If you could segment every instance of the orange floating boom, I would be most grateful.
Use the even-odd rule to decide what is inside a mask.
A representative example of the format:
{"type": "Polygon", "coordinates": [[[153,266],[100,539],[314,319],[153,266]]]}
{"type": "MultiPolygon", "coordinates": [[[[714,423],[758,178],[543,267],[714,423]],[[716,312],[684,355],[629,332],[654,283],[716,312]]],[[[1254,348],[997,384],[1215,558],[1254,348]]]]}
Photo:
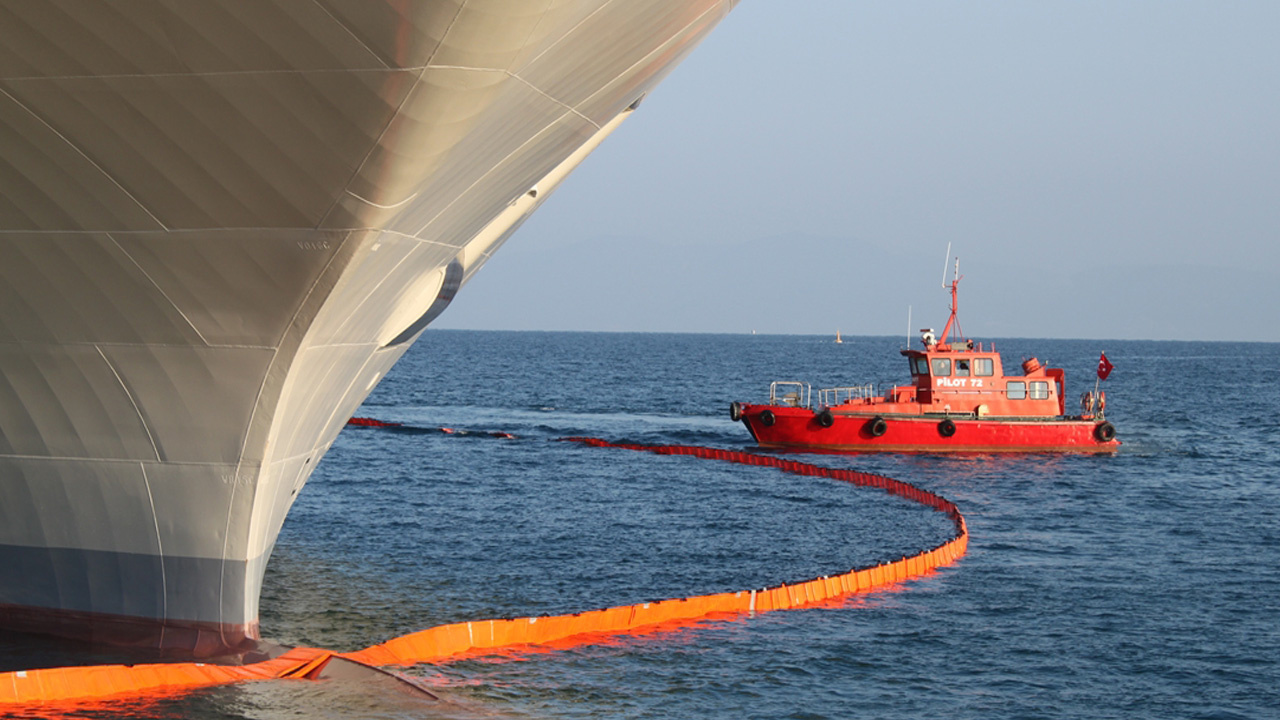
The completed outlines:
{"type": "Polygon", "coordinates": [[[688,455],[743,464],[775,467],[789,473],[829,478],[880,489],[946,513],[954,523],[956,535],[940,545],[910,557],[848,572],[770,588],[720,593],[613,607],[575,614],[459,622],[404,635],[356,652],[338,653],[316,648],[296,648],[274,659],[242,666],[225,666],[196,663],[71,667],[0,673],[0,705],[46,705],[124,696],[137,697],[247,681],[317,677],[331,657],[341,658],[369,666],[400,666],[443,662],[461,657],[529,646],[564,647],[597,643],[613,635],[674,629],[702,622],[770,611],[810,607],[852,594],[892,585],[953,563],[967,551],[968,533],[965,521],[955,504],[935,494],[891,478],[843,469],[834,469],[771,456],[693,446],[619,444],[593,438],[565,438],[591,446],[621,448],[671,455],[688,455]]]}

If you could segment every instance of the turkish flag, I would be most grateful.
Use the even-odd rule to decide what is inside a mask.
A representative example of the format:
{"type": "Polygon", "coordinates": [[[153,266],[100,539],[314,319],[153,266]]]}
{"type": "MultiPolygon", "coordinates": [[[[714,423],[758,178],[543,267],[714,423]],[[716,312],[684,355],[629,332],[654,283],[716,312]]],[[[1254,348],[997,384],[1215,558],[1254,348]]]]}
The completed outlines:
{"type": "Polygon", "coordinates": [[[1105,353],[1101,353],[1097,371],[1097,375],[1100,380],[1106,380],[1114,367],[1108,360],[1105,355],[1105,353]]]}

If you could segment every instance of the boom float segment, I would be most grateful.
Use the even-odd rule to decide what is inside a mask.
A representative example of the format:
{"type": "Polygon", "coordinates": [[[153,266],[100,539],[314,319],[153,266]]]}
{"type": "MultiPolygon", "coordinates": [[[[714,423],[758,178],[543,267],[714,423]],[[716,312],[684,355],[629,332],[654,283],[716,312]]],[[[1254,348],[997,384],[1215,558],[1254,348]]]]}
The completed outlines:
{"type": "Polygon", "coordinates": [[[890,586],[950,564],[966,553],[968,540],[967,524],[955,504],[940,496],[892,478],[844,469],[835,469],[772,456],[694,446],[620,444],[594,438],[576,437],[563,439],[601,448],[619,448],[668,455],[685,455],[749,465],[775,467],[787,473],[833,479],[873,488],[928,506],[947,515],[954,522],[955,536],[935,547],[912,556],[835,575],[763,589],[721,593],[620,606],[575,614],[459,622],[412,633],[354,652],[340,653],[314,648],[296,648],[275,659],[243,666],[220,666],[201,663],[179,663],[126,666],[118,665],[45,669],[0,674],[0,705],[37,705],[120,696],[136,696],[257,680],[319,677],[329,659],[340,658],[373,667],[439,663],[471,655],[536,646],[566,647],[592,644],[614,635],[674,629],[712,620],[729,619],[757,613],[811,607],[851,594],[890,586]]]}

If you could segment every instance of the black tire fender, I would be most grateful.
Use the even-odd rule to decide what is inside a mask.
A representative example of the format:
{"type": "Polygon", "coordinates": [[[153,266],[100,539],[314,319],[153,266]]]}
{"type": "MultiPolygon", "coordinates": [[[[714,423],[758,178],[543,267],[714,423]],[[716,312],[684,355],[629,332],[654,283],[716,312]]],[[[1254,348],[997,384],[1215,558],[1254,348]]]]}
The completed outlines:
{"type": "Polygon", "coordinates": [[[742,407],[741,402],[733,401],[730,406],[729,413],[732,421],[736,422],[742,420],[742,407]]]}
{"type": "Polygon", "coordinates": [[[951,419],[947,418],[938,423],[937,428],[939,434],[943,437],[950,437],[954,435],[956,431],[956,427],[954,422],[951,419]]]}
{"type": "Polygon", "coordinates": [[[877,416],[868,421],[866,428],[872,437],[879,437],[884,435],[887,430],[887,422],[883,417],[877,416]]]}
{"type": "Polygon", "coordinates": [[[771,410],[765,410],[760,413],[759,418],[761,424],[767,427],[770,427],[774,425],[776,421],[776,416],[771,410]]]}
{"type": "Polygon", "coordinates": [[[1109,442],[1115,439],[1116,432],[1114,426],[1109,422],[1104,421],[1095,426],[1094,431],[1095,438],[1100,442],[1109,442]]]}
{"type": "Polygon", "coordinates": [[[834,416],[830,409],[825,409],[816,415],[817,422],[824,428],[830,428],[834,423],[834,416]]]}

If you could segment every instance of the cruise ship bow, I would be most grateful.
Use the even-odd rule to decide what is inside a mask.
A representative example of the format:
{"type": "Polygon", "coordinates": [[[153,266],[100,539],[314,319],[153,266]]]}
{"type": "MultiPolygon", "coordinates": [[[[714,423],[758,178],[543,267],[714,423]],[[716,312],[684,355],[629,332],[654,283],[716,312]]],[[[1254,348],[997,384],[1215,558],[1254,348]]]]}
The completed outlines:
{"type": "Polygon", "coordinates": [[[102,0],[0,0],[0,623],[7,627],[206,656],[244,649],[257,640],[259,586],[277,534],[295,497],[352,412],[467,280],[561,181],[728,12],[737,0],[102,0]]]}

